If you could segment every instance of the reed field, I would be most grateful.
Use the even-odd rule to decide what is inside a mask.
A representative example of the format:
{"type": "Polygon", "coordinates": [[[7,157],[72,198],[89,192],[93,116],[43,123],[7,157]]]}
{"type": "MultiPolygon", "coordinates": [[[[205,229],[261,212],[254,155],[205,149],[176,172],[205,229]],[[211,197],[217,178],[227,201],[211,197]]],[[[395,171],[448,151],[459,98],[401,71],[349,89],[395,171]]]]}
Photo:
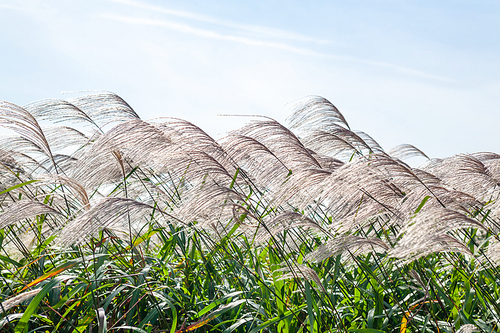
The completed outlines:
{"type": "Polygon", "coordinates": [[[217,141],[189,121],[167,117],[144,122],[124,100],[112,93],[99,93],[63,100],[41,100],[21,107],[7,102],[0,102],[0,127],[11,135],[0,140],[0,332],[253,332],[367,332],[499,332],[500,315],[500,228],[500,155],[488,151],[439,159],[430,159],[413,145],[400,145],[384,151],[370,135],[350,128],[342,113],[326,99],[313,96],[295,102],[285,125],[265,116],[250,116],[247,124],[217,141]],[[403,162],[414,155],[427,160],[416,169],[403,162]]]}

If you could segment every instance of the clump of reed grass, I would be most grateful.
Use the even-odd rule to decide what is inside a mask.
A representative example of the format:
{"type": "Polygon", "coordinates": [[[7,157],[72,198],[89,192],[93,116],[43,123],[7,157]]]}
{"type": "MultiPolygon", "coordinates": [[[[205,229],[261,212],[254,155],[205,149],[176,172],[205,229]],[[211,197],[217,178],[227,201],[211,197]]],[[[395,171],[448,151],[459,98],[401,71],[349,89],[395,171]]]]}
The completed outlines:
{"type": "Polygon", "coordinates": [[[500,317],[498,274],[500,255],[498,234],[500,169],[500,154],[483,152],[433,160],[413,145],[404,144],[386,151],[369,134],[351,129],[341,112],[323,97],[307,97],[294,105],[287,127],[268,117],[254,117],[250,123],[217,141],[195,124],[176,118],[162,118],[153,122],[144,120],[120,97],[111,93],[99,93],[66,100],[42,100],[22,107],[6,102],[0,102],[0,124],[16,134],[0,141],[0,260],[2,264],[0,284],[0,327],[7,332],[34,331],[68,332],[130,330],[142,332],[307,332],[415,332],[428,331],[447,332],[498,331],[500,317]],[[423,166],[414,169],[403,161],[414,155],[428,160],[423,166]]]}

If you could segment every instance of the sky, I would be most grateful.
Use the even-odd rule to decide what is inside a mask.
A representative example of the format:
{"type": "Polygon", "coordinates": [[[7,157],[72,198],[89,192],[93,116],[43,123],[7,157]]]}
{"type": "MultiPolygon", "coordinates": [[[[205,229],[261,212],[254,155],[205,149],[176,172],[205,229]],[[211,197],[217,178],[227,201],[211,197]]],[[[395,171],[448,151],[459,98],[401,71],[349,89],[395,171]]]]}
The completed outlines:
{"type": "Polygon", "coordinates": [[[500,1],[410,1],[382,0],[360,1],[284,1],[268,0],[242,1],[72,0],[0,0],[0,99],[20,105],[46,98],[69,98],[79,91],[112,91],[126,100],[143,119],[167,116],[183,118],[195,123],[216,138],[243,124],[251,118],[218,116],[222,114],[266,115],[284,123],[295,101],[308,95],[320,95],[331,101],[343,114],[352,128],[366,132],[387,150],[399,144],[413,144],[431,157],[445,157],[457,154],[484,151],[500,152],[500,1]]]}

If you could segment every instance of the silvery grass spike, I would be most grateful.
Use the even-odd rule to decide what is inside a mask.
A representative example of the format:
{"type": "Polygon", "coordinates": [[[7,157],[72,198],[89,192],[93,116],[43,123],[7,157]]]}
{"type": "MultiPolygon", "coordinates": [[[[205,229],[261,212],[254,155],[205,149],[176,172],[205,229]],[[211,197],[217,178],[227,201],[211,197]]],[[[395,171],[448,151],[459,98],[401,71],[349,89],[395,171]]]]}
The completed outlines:
{"type": "Polygon", "coordinates": [[[66,100],[58,99],[48,99],[32,102],[23,107],[40,120],[47,120],[55,123],[59,122],[68,121],[75,123],[81,122],[95,126],[96,130],[112,122],[120,122],[140,118],[131,107],[122,98],[115,94],[110,92],[100,92],[72,98],[66,100]]]}
{"type": "Polygon", "coordinates": [[[321,226],[316,222],[309,218],[299,213],[295,212],[285,212],[276,216],[261,224],[257,233],[254,240],[257,244],[261,245],[265,243],[275,236],[284,231],[287,230],[301,227],[307,230],[312,228],[318,230],[322,230],[321,226]]]}
{"type": "Polygon", "coordinates": [[[250,137],[243,135],[234,133],[226,136],[220,140],[221,146],[234,163],[239,167],[248,178],[262,190],[269,188],[273,188],[278,186],[284,182],[290,171],[283,161],[277,156],[264,144],[250,137]]]}
{"type": "Polygon", "coordinates": [[[72,178],[64,175],[44,174],[38,176],[38,179],[41,181],[34,184],[36,186],[44,186],[48,184],[59,184],[66,185],[70,190],[74,194],[79,198],[82,205],[85,209],[88,209],[90,204],[89,199],[87,192],[83,186],[79,182],[72,178]]]}
{"type": "Polygon", "coordinates": [[[90,237],[95,236],[98,231],[104,228],[122,226],[127,230],[130,219],[131,227],[135,228],[140,229],[141,225],[141,219],[146,216],[150,219],[150,214],[154,211],[166,216],[169,214],[157,210],[152,206],[131,199],[121,198],[102,198],[92,205],[90,209],[72,219],[63,229],[61,233],[56,240],[55,246],[66,247],[74,244],[77,245],[87,241],[90,237]]]}
{"type": "Polygon", "coordinates": [[[104,126],[110,122],[125,121],[140,118],[130,105],[119,96],[110,92],[101,92],[99,93],[94,93],[78,97],[67,99],[68,102],[87,114],[92,120],[100,126],[104,126]]]}
{"type": "Polygon", "coordinates": [[[328,100],[320,96],[308,96],[295,101],[292,105],[292,113],[287,119],[288,124],[292,130],[293,129],[316,127],[336,127],[340,125],[349,129],[349,126],[346,120],[339,110],[328,100]]]}
{"type": "Polygon", "coordinates": [[[163,131],[164,135],[168,137],[171,142],[183,148],[184,153],[188,154],[192,151],[202,151],[209,155],[225,168],[229,169],[230,173],[236,168],[235,162],[227,151],[225,151],[219,142],[214,139],[199,127],[190,122],[182,119],[170,117],[157,118],[162,121],[154,125],[163,131]]]}
{"type": "Polygon", "coordinates": [[[307,254],[303,260],[318,263],[328,258],[334,256],[342,255],[344,260],[350,260],[352,256],[362,255],[371,252],[383,253],[388,251],[390,247],[380,239],[376,238],[368,238],[352,235],[339,235],[332,239],[329,239],[325,244],[321,245],[315,250],[307,254]]]}
{"type": "Polygon", "coordinates": [[[471,209],[477,209],[485,205],[472,196],[462,192],[448,189],[440,186],[428,185],[427,188],[418,188],[409,193],[399,207],[402,212],[406,223],[412,218],[417,211],[423,212],[427,211],[438,210],[444,206],[448,209],[464,213],[469,213],[471,209]],[[429,195],[429,189],[432,191],[433,195],[429,195]]]}
{"type": "Polygon", "coordinates": [[[52,152],[47,141],[42,129],[36,119],[27,111],[21,107],[11,103],[0,101],[0,125],[13,131],[22,137],[26,141],[26,145],[34,147],[51,159],[53,159],[52,152]]]}
{"type": "Polygon", "coordinates": [[[300,278],[306,279],[306,280],[315,282],[316,286],[326,293],[326,290],[321,282],[321,281],[315,270],[306,265],[301,264],[293,263],[291,267],[284,267],[275,271],[282,272],[286,272],[277,280],[282,280],[300,278]]]}
{"type": "Polygon", "coordinates": [[[413,157],[423,157],[429,160],[429,157],[422,151],[416,147],[412,145],[408,144],[402,144],[393,148],[387,152],[387,154],[394,158],[396,158],[402,160],[413,157]]]}
{"type": "MultiPolygon", "coordinates": [[[[420,299],[414,303],[418,304],[430,298],[429,285],[431,281],[431,278],[427,283],[427,284],[423,282],[420,276],[414,269],[410,270],[409,275],[414,279],[416,283],[424,294],[425,295],[423,299],[420,299]]],[[[408,287],[412,288],[412,285],[408,287]]]]}
{"type": "Polygon", "coordinates": [[[72,147],[79,148],[88,144],[91,139],[91,137],[81,131],[69,126],[49,126],[51,127],[44,126],[43,128],[45,136],[50,146],[52,151],[59,151],[72,147]]]}
{"type": "Polygon", "coordinates": [[[296,135],[283,125],[271,118],[263,117],[267,120],[256,120],[235,131],[230,132],[230,134],[239,134],[245,136],[250,137],[264,145],[285,164],[288,170],[297,170],[309,168],[320,168],[321,166],[312,155],[309,149],[305,147],[296,135]]]}
{"type": "Polygon", "coordinates": [[[458,333],[471,333],[480,331],[477,326],[476,326],[473,324],[467,324],[462,326],[455,332],[458,333]]]}
{"type": "Polygon", "coordinates": [[[118,124],[106,133],[99,136],[82,154],[78,156],[79,162],[72,171],[71,175],[88,189],[96,186],[104,182],[115,180],[128,174],[131,170],[130,162],[135,166],[141,165],[146,167],[159,168],[168,160],[172,153],[172,145],[170,141],[157,126],[152,125],[139,119],[135,119],[118,124]]]}
{"type": "Polygon", "coordinates": [[[33,297],[37,294],[43,289],[39,288],[33,290],[24,292],[20,294],[10,298],[4,301],[0,304],[0,311],[5,312],[6,312],[13,307],[32,297],[33,297]]]}
{"type": "Polygon", "coordinates": [[[305,147],[316,152],[316,153],[338,158],[346,162],[350,160],[353,155],[360,156],[368,155],[374,152],[371,147],[359,136],[354,132],[339,126],[338,127],[325,129],[316,129],[308,131],[301,135],[301,140],[305,147]]]}
{"type": "Polygon", "coordinates": [[[52,207],[47,205],[40,202],[28,200],[21,200],[16,202],[15,202],[7,208],[4,212],[0,214],[0,230],[19,221],[23,219],[30,218],[38,215],[45,214],[62,214],[56,210],[52,207]]]}
{"type": "Polygon", "coordinates": [[[183,204],[176,212],[178,218],[188,223],[196,221],[201,228],[206,228],[213,224],[223,223],[224,224],[233,218],[233,206],[236,204],[244,204],[245,200],[245,196],[237,191],[232,189],[209,182],[211,183],[201,184],[193,187],[185,193],[183,200],[183,204]]]}
{"type": "Polygon", "coordinates": [[[463,154],[440,160],[437,160],[423,167],[423,170],[431,173],[440,178],[445,185],[457,190],[473,196],[479,200],[485,199],[493,195],[498,197],[500,181],[498,174],[491,171],[488,166],[479,159],[473,155],[465,155],[463,154]]]}
{"type": "Polygon", "coordinates": [[[411,261],[435,252],[460,252],[468,255],[472,255],[468,247],[452,235],[454,231],[471,227],[487,230],[483,224],[458,212],[442,208],[418,213],[408,224],[401,229],[398,235],[399,239],[395,247],[390,250],[389,257],[399,258],[403,261],[411,261]]]}
{"type": "Polygon", "coordinates": [[[500,263],[500,241],[498,241],[498,239],[491,237],[489,243],[488,248],[486,254],[487,259],[494,264],[496,264],[500,263]]]}

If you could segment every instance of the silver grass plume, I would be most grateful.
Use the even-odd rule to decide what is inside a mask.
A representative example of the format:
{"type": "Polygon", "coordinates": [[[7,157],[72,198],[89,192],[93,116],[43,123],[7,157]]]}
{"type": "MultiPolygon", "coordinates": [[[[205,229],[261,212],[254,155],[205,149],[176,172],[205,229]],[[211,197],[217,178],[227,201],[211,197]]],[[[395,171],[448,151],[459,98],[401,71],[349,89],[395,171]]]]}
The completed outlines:
{"type": "Polygon", "coordinates": [[[312,149],[318,153],[332,156],[337,155],[340,157],[344,157],[347,161],[353,152],[363,156],[363,152],[370,153],[374,151],[379,152],[383,151],[379,144],[371,137],[364,132],[356,131],[351,131],[347,122],[338,109],[330,101],[318,96],[310,96],[300,100],[295,104],[291,114],[287,119],[290,129],[297,130],[301,139],[306,147],[312,149]]]}
{"type": "Polygon", "coordinates": [[[233,210],[234,205],[245,203],[245,196],[233,189],[208,182],[194,187],[184,193],[182,205],[175,213],[178,218],[186,223],[196,222],[199,227],[207,229],[209,228],[218,230],[220,225],[224,228],[234,217],[233,210]]]}
{"type": "Polygon", "coordinates": [[[43,167],[39,161],[28,155],[20,152],[9,149],[0,145],[0,166],[2,169],[14,171],[14,174],[18,173],[22,174],[25,173],[32,174],[36,172],[41,170],[42,172],[47,169],[43,167]]]}
{"type": "Polygon", "coordinates": [[[224,150],[220,147],[219,143],[199,127],[188,121],[182,119],[169,117],[161,117],[162,122],[156,124],[158,127],[173,143],[205,151],[217,158],[225,155],[224,150]]]}
{"type": "Polygon", "coordinates": [[[140,228],[141,224],[140,220],[146,215],[151,214],[154,209],[154,207],[130,199],[122,198],[104,198],[99,200],[88,210],[72,219],[64,228],[56,240],[56,246],[67,247],[74,244],[77,245],[86,241],[100,230],[104,228],[112,227],[125,226],[129,218],[134,227],[140,228]]]}
{"type": "Polygon", "coordinates": [[[66,122],[91,124],[98,128],[100,127],[89,117],[90,116],[75,105],[66,100],[58,99],[45,99],[43,100],[35,101],[28,104],[24,105],[24,109],[31,113],[35,117],[40,120],[46,121],[50,121],[54,123],[66,122]]]}
{"type": "Polygon", "coordinates": [[[15,314],[10,314],[6,316],[1,319],[0,320],[0,328],[2,328],[6,324],[11,322],[22,317],[24,313],[13,313],[15,314]]]}
{"type": "Polygon", "coordinates": [[[24,292],[20,294],[10,298],[2,302],[0,306],[0,311],[4,311],[6,312],[13,307],[38,294],[38,293],[43,289],[40,288],[24,292]]]}
{"type": "Polygon", "coordinates": [[[174,118],[170,118],[162,117],[161,119],[163,122],[156,124],[169,139],[172,143],[181,148],[182,153],[192,159],[192,161],[196,161],[196,154],[202,152],[207,155],[212,159],[230,174],[234,175],[236,171],[237,166],[231,156],[223,148],[220,143],[215,140],[199,127],[185,120],[174,118]]]}
{"type": "Polygon", "coordinates": [[[278,280],[283,280],[290,279],[301,278],[305,279],[309,281],[314,281],[317,287],[321,289],[324,293],[326,291],[320,279],[315,270],[306,265],[302,264],[292,263],[290,267],[284,267],[275,271],[282,272],[287,272],[281,276],[278,280]]]}
{"type": "Polygon", "coordinates": [[[233,178],[236,173],[236,168],[230,171],[218,160],[211,155],[203,151],[192,149],[185,152],[183,147],[178,146],[178,153],[169,162],[164,168],[172,173],[189,181],[197,182],[205,182],[206,179],[222,186],[229,187],[232,182],[233,178]]]}
{"type": "Polygon", "coordinates": [[[52,158],[52,154],[49,145],[41,128],[37,121],[30,113],[19,106],[8,102],[0,101],[0,126],[2,126],[12,130],[23,138],[27,140],[34,146],[44,153],[47,157],[52,158]]]}
{"type": "Polygon", "coordinates": [[[103,126],[111,122],[126,121],[133,119],[138,119],[140,118],[128,103],[123,100],[120,96],[110,92],[101,92],[68,99],[67,101],[89,116],[89,118],[100,126],[103,126]]]}
{"type": "Polygon", "coordinates": [[[67,155],[63,154],[54,154],[53,157],[53,161],[47,158],[40,161],[40,165],[41,169],[35,173],[34,172],[34,177],[38,177],[36,175],[40,173],[48,173],[67,174],[71,172],[79,162],[79,159],[74,156],[67,155]],[[56,167],[55,166],[56,164],[58,172],[56,172],[56,167]]]}
{"type": "MultiPolygon", "coordinates": [[[[30,169],[25,170],[26,165],[19,163],[19,155],[24,155],[18,153],[0,148],[0,192],[1,192],[19,183],[19,181],[23,182],[24,179],[29,179],[30,173],[30,169]]],[[[0,194],[0,198],[9,196],[8,192],[1,195],[0,194]]]]}
{"type": "Polygon", "coordinates": [[[42,174],[37,177],[41,182],[35,183],[35,186],[44,186],[52,183],[65,185],[69,188],[72,193],[78,197],[82,206],[86,209],[88,209],[90,205],[88,195],[85,189],[79,182],[74,179],[67,176],[62,175],[46,174],[42,174]]]}
{"type": "Polygon", "coordinates": [[[442,208],[443,206],[449,209],[457,211],[461,211],[464,213],[468,213],[471,208],[477,208],[482,206],[483,204],[470,195],[459,191],[449,190],[443,187],[430,185],[427,188],[421,187],[414,190],[411,194],[406,196],[406,199],[399,208],[403,212],[406,219],[404,220],[409,220],[415,213],[419,206],[421,212],[434,210],[442,208]],[[429,195],[429,188],[431,191],[434,195],[429,195]]]}
{"type": "Polygon", "coordinates": [[[311,219],[299,213],[295,212],[284,212],[265,222],[262,222],[256,235],[254,241],[258,244],[262,244],[268,241],[268,240],[286,230],[297,228],[301,227],[307,230],[312,228],[317,230],[321,230],[321,226],[317,223],[311,219]]]}
{"type": "Polygon", "coordinates": [[[79,156],[81,162],[73,173],[73,177],[83,184],[86,188],[94,187],[104,182],[115,182],[130,172],[133,167],[138,166],[146,168],[151,168],[157,172],[170,173],[173,178],[184,178],[190,181],[195,179],[200,180],[207,176],[215,181],[229,185],[235,172],[228,172],[224,165],[224,161],[216,158],[205,151],[180,142],[176,143],[171,140],[172,133],[167,132],[167,124],[151,124],[138,119],[121,123],[102,135],[98,139],[83,155],[79,156]]]}
{"type": "Polygon", "coordinates": [[[341,232],[346,232],[350,230],[356,229],[368,222],[366,219],[366,213],[370,211],[379,214],[384,212],[393,215],[396,220],[400,218],[399,213],[394,209],[400,201],[403,196],[402,191],[391,181],[387,179],[385,174],[361,157],[352,161],[333,171],[324,181],[321,187],[321,192],[317,194],[317,198],[321,197],[326,209],[331,213],[335,220],[344,222],[341,232]]]}
{"type": "Polygon", "coordinates": [[[500,198],[498,198],[490,202],[485,206],[484,207],[485,211],[489,211],[488,217],[485,221],[486,225],[491,228],[492,232],[496,234],[500,231],[500,198]]]}
{"type": "Polygon", "coordinates": [[[441,179],[430,173],[420,169],[416,168],[411,168],[411,171],[414,173],[417,178],[421,180],[421,182],[427,186],[442,186],[442,184],[441,179]]]}
{"type": "Polygon", "coordinates": [[[16,167],[17,167],[16,162],[16,160],[13,155],[16,152],[9,150],[7,150],[3,148],[0,148],[0,163],[5,166],[16,167]]]}
{"type": "Polygon", "coordinates": [[[0,139],[0,147],[6,150],[15,151],[20,153],[33,155],[36,156],[47,156],[42,148],[29,139],[21,136],[7,136],[0,139]]]}
{"type": "Polygon", "coordinates": [[[278,159],[284,163],[289,170],[298,170],[308,168],[317,168],[321,166],[314,158],[309,150],[302,143],[297,136],[284,126],[273,119],[267,117],[263,117],[267,120],[260,120],[249,123],[237,131],[230,132],[230,134],[238,134],[252,138],[266,146],[278,159]]]}
{"type": "Polygon", "coordinates": [[[248,178],[262,190],[275,187],[284,182],[290,171],[284,163],[266,146],[260,142],[250,137],[238,134],[230,134],[220,140],[220,145],[231,159],[235,162],[248,178]]]}
{"type": "Polygon", "coordinates": [[[404,160],[411,157],[423,157],[429,160],[429,157],[422,151],[416,147],[412,145],[408,144],[403,144],[398,146],[397,146],[388,151],[387,154],[391,156],[400,160],[404,160]]]}
{"type": "Polygon", "coordinates": [[[311,168],[302,170],[292,173],[285,183],[283,183],[276,194],[273,199],[275,205],[280,206],[287,202],[300,209],[307,207],[309,205],[321,195],[324,184],[327,178],[331,176],[333,170],[311,168]]]}
{"type": "Polygon", "coordinates": [[[38,215],[45,214],[60,214],[58,211],[51,207],[40,202],[28,200],[21,200],[14,203],[7,208],[4,212],[0,214],[0,230],[19,221],[23,219],[30,218],[38,215]]]}
{"type": "Polygon", "coordinates": [[[500,241],[492,237],[489,242],[489,244],[488,248],[486,252],[486,256],[489,260],[491,262],[496,264],[500,263],[500,241]]]}
{"type": "Polygon", "coordinates": [[[296,102],[292,110],[292,114],[286,119],[291,129],[296,129],[302,127],[315,127],[336,126],[340,125],[349,128],[348,124],[344,117],[336,107],[331,102],[324,98],[319,96],[309,96],[297,101],[296,102]]]}
{"type": "Polygon", "coordinates": [[[120,176],[124,177],[131,169],[127,162],[127,158],[137,164],[145,164],[153,167],[157,167],[163,164],[166,156],[170,153],[170,141],[157,127],[139,119],[124,122],[115,126],[105,134],[99,136],[95,143],[92,144],[82,155],[78,157],[80,161],[72,173],[74,178],[81,183],[86,188],[91,188],[104,182],[113,181],[117,180],[120,176]]]}
{"type": "MultiPolygon", "coordinates": [[[[410,190],[421,186],[428,187],[424,180],[419,178],[407,164],[397,159],[395,159],[384,153],[378,153],[376,154],[372,154],[366,163],[385,179],[389,179],[400,188],[403,190],[410,190]]],[[[433,195],[430,189],[428,194],[433,195]]]]}
{"type": "Polygon", "coordinates": [[[472,153],[471,155],[479,160],[484,163],[484,162],[498,160],[500,159],[500,154],[495,153],[491,152],[478,152],[476,153],[472,153]]]}
{"type": "MultiPolygon", "coordinates": [[[[416,271],[412,269],[409,273],[410,276],[414,279],[416,283],[424,294],[424,298],[417,301],[414,303],[419,303],[426,300],[426,299],[430,298],[429,286],[430,280],[426,283],[423,282],[420,276],[416,271]]],[[[409,286],[413,289],[414,287],[409,286]]]]}
{"type": "Polygon", "coordinates": [[[44,127],[43,131],[52,151],[59,151],[65,149],[69,147],[76,146],[79,148],[85,145],[89,142],[90,138],[83,132],[71,127],[67,126],[52,126],[50,127],[44,127]]]}
{"type": "Polygon", "coordinates": [[[431,254],[450,252],[458,252],[471,257],[474,255],[465,244],[453,236],[446,234],[436,234],[434,235],[430,235],[423,246],[405,247],[402,245],[397,244],[389,254],[389,257],[397,258],[402,264],[408,263],[431,254]]]}
{"type": "Polygon", "coordinates": [[[32,157],[15,150],[9,149],[3,146],[0,149],[0,163],[7,169],[11,168],[18,169],[24,169],[28,171],[32,170],[36,170],[42,168],[42,167],[38,161],[32,157]]]}
{"type": "Polygon", "coordinates": [[[74,163],[66,173],[82,185],[87,191],[91,192],[101,187],[111,184],[116,184],[123,181],[124,177],[132,171],[133,167],[127,163],[120,152],[114,151],[107,154],[99,154],[93,155],[89,154],[88,157],[79,156],[77,160],[78,163],[74,163]],[[90,159],[97,163],[95,164],[93,168],[90,159]]]}
{"type": "Polygon", "coordinates": [[[345,258],[349,259],[351,256],[355,256],[373,252],[383,253],[389,250],[389,246],[379,238],[368,238],[352,235],[340,235],[330,239],[327,242],[321,245],[315,250],[306,255],[304,259],[306,261],[314,262],[318,263],[330,257],[341,255],[345,258]]]}
{"type": "Polygon", "coordinates": [[[325,155],[318,154],[314,152],[311,152],[312,156],[317,160],[320,165],[322,169],[333,170],[334,170],[344,165],[344,162],[336,158],[335,158],[325,155]]]}
{"type": "Polygon", "coordinates": [[[363,156],[373,152],[370,146],[360,137],[352,131],[343,127],[338,126],[334,128],[322,129],[313,129],[306,132],[301,138],[304,146],[318,153],[331,156],[336,156],[347,161],[355,154],[359,156],[363,156]]]}
{"type": "Polygon", "coordinates": [[[455,332],[458,333],[471,333],[481,331],[473,324],[466,324],[462,326],[455,332]]]}
{"type": "Polygon", "coordinates": [[[394,248],[389,252],[389,256],[401,259],[403,261],[411,261],[435,252],[447,252],[454,251],[472,255],[467,246],[452,236],[453,231],[470,227],[486,230],[483,224],[458,212],[443,208],[431,210],[418,213],[410,222],[400,230],[398,237],[401,237],[394,248]]]}
{"type": "Polygon", "coordinates": [[[491,176],[496,179],[500,179],[500,155],[495,153],[485,152],[481,152],[479,153],[471,154],[472,156],[476,158],[484,164],[488,170],[491,176]]]}
{"type": "Polygon", "coordinates": [[[427,159],[429,159],[429,158],[424,152],[412,145],[408,144],[403,144],[395,147],[388,151],[387,154],[394,158],[396,158],[402,160],[413,157],[423,157],[427,159]]]}
{"type": "Polygon", "coordinates": [[[324,210],[330,213],[336,221],[342,221],[344,225],[336,227],[342,227],[343,232],[358,228],[369,221],[366,218],[368,212],[373,212],[378,214],[389,213],[398,218],[399,213],[393,209],[400,201],[403,195],[401,191],[389,181],[385,180],[384,175],[362,158],[358,158],[332,171],[311,169],[293,174],[281,188],[275,197],[275,204],[280,205],[288,201],[301,211],[315,206],[317,202],[321,202],[324,210]]]}
{"type": "Polygon", "coordinates": [[[355,129],[354,133],[359,137],[370,147],[371,151],[378,153],[384,153],[384,150],[376,140],[366,133],[362,131],[356,130],[355,129]]]}
{"type": "Polygon", "coordinates": [[[487,199],[492,196],[498,197],[500,181],[497,175],[493,174],[485,164],[478,158],[473,155],[458,155],[456,156],[440,160],[434,160],[423,167],[423,170],[431,173],[441,179],[444,185],[452,189],[466,193],[473,196],[479,200],[487,199]]]}
{"type": "Polygon", "coordinates": [[[172,193],[171,187],[175,187],[176,185],[163,183],[159,180],[158,181],[161,185],[156,184],[151,181],[145,181],[142,179],[149,177],[153,179],[159,175],[151,173],[147,170],[141,169],[145,174],[141,174],[135,173],[129,176],[127,180],[127,184],[126,188],[123,186],[116,188],[107,196],[112,197],[125,197],[153,206],[155,205],[163,211],[167,211],[174,206],[177,199],[174,194],[175,192],[182,196],[180,193],[181,189],[177,187],[172,193]]]}

